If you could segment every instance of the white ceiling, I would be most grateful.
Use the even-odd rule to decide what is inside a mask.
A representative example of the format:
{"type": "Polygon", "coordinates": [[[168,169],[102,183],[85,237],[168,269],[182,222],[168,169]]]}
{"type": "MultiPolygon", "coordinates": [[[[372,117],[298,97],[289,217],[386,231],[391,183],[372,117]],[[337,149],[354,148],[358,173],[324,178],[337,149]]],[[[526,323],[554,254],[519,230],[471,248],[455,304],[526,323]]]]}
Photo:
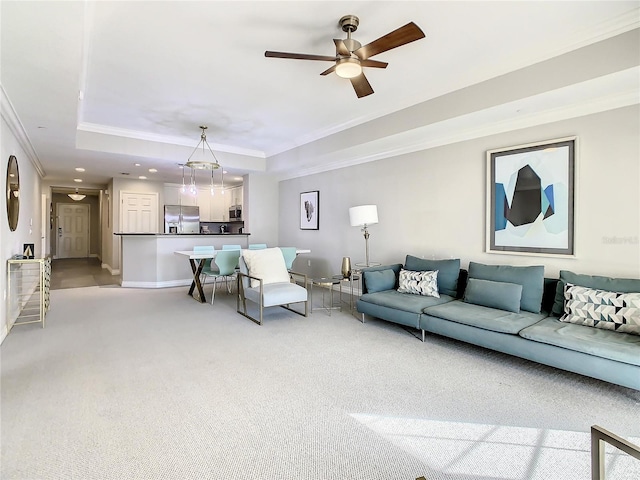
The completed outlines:
{"type": "MultiPolygon", "coordinates": [[[[179,182],[182,176],[178,165],[185,162],[199,138],[201,123],[208,126],[208,140],[231,178],[251,172],[269,171],[271,156],[374,119],[638,27],[639,1],[471,2],[303,1],[280,2],[268,1],[52,1],[34,2],[2,0],[0,8],[2,52],[0,73],[3,88],[23,126],[46,180],[58,185],[73,185],[73,178],[83,178],[83,185],[102,185],[113,177],[146,175],[152,180],[179,182]],[[375,93],[358,100],[348,80],[319,74],[331,65],[326,62],[264,58],[264,50],[334,55],[333,38],[345,38],[337,20],[348,13],[360,17],[360,27],[352,36],[365,44],[413,20],[427,37],[374,57],[389,64],[387,69],[365,69],[375,93]],[[87,169],[82,175],[73,170],[76,166],[87,169]]],[[[582,102],[608,88],[601,79],[599,85],[579,86],[563,93],[582,102]]],[[[356,143],[343,151],[346,162],[363,155],[374,159],[373,144],[360,151],[356,143]]],[[[637,81],[637,73],[627,72],[627,79],[614,78],[623,90],[637,81]]],[[[278,166],[279,174],[293,176],[298,165],[278,166]]],[[[541,111],[547,107],[542,96],[531,101],[541,111]]],[[[482,115],[495,117],[500,105],[482,115]]]]}

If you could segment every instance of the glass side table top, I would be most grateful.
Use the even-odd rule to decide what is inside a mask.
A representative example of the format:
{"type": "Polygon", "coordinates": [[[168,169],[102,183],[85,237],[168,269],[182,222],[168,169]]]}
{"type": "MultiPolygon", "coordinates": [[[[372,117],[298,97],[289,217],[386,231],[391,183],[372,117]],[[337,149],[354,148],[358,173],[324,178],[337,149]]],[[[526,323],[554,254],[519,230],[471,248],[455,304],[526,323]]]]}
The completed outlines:
{"type": "Polygon", "coordinates": [[[311,280],[314,285],[325,286],[329,287],[330,286],[334,285],[339,284],[342,278],[341,274],[340,276],[326,277],[312,278],[311,280]]]}
{"type": "Polygon", "coordinates": [[[372,267],[381,266],[382,264],[378,262],[369,262],[369,264],[363,263],[356,263],[355,266],[359,269],[372,267]]]}

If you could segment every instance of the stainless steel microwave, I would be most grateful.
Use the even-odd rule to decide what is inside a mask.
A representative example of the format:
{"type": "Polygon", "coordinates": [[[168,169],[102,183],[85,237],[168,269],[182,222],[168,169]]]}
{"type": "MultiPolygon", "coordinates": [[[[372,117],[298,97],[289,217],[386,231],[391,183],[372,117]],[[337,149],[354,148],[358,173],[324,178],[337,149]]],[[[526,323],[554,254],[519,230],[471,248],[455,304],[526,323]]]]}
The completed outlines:
{"type": "Polygon", "coordinates": [[[230,207],[229,212],[229,220],[241,220],[242,218],[242,206],[240,205],[235,205],[230,207]]]}

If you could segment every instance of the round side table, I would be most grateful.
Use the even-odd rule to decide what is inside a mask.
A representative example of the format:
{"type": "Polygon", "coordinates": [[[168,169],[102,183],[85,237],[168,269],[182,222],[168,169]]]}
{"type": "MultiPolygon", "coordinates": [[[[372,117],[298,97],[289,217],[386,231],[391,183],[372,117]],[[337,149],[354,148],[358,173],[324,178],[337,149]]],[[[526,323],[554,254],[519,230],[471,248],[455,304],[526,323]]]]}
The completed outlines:
{"type": "Polygon", "coordinates": [[[333,298],[334,288],[333,290],[334,285],[339,285],[341,292],[342,276],[330,278],[326,277],[312,278],[310,282],[311,286],[310,292],[311,300],[311,313],[313,313],[313,288],[314,286],[322,288],[322,303],[321,308],[325,309],[331,316],[331,309],[341,309],[341,305],[335,306],[333,298]],[[328,305],[326,302],[326,293],[327,288],[330,292],[328,305]]]}

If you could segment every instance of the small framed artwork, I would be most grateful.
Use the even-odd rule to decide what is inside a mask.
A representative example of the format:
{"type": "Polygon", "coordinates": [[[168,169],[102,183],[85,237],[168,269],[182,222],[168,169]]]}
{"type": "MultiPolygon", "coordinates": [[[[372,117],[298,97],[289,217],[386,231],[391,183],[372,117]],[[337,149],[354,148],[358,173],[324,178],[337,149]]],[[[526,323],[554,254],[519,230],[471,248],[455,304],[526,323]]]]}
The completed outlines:
{"type": "Polygon", "coordinates": [[[28,259],[34,259],[35,257],[34,250],[34,246],[33,242],[28,244],[23,244],[23,258],[28,259]]]}
{"type": "Polygon", "coordinates": [[[487,185],[486,252],[493,253],[550,256],[574,256],[574,184],[576,136],[487,151],[487,185]]]}
{"type": "Polygon", "coordinates": [[[308,192],[304,192],[300,194],[300,229],[305,230],[319,230],[319,191],[310,191],[308,192]]]}

